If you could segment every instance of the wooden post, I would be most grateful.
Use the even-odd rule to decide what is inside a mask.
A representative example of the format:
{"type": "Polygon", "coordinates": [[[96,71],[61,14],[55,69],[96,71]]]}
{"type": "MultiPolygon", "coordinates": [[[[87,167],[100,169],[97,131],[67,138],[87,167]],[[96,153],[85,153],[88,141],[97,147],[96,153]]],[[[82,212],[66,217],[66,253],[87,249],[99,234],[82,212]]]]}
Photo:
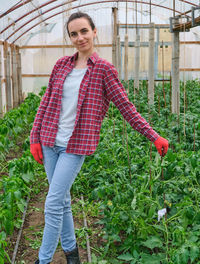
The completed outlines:
{"type": "Polygon", "coordinates": [[[11,110],[12,106],[12,100],[11,102],[12,95],[11,91],[10,74],[10,57],[8,49],[8,43],[6,42],[4,42],[4,55],[3,53],[4,61],[4,71],[5,87],[6,104],[6,112],[10,110],[11,110]]]}
{"type": "Polygon", "coordinates": [[[115,7],[113,8],[112,8],[113,24],[113,34],[112,49],[112,62],[115,67],[117,67],[117,30],[118,32],[117,27],[117,13],[118,9],[115,7]]]}
{"type": "MultiPolygon", "coordinates": [[[[140,35],[138,34],[136,35],[135,48],[135,66],[134,64],[135,71],[134,69],[135,74],[133,75],[135,75],[134,82],[134,86],[138,91],[139,89],[139,76],[140,60],[140,35]]],[[[135,89],[134,90],[135,92],[135,89]]]]}
{"type": "Polygon", "coordinates": [[[172,103],[172,113],[178,114],[179,116],[180,110],[180,97],[179,78],[179,59],[180,55],[179,42],[179,32],[175,32],[173,33],[172,34],[172,99],[171,97],[172,103]]]}
{"type": "Polygon", "coordinates": [[[0,117],[3,117],[3,99],[2,96],[3,98],[2,89],[2,65],[1,50],[0,53],[0,117]]]}
{"type": "Polygon", "coordinates": [[[124,60],[124,81],[128,81],[128,34],[125,34],[125,45],[124,60]]]}
{"type": "Polygon", "coordinates": [[[154,54],[155,50],[154,45],[155,47],[154,38],[154,33],[155,25],[154,23],[150,23],[149,26],[149,70],[148,68],[149,73],[148,90],[148,100],[150,105],[153,105],[154,103],[154,54]]]}
{"type": "Polygon", "coordinates": [[[117,39],[117,68],[119,75],[120,80],[121,78],[121,46],[120,37],[118,34],[117,39]]]}
{"type": "Polygon", "coordinates": [[[12,55],[12,83],[13,99],[13,106],[14,108],[18,106],[20,102],[19,101],[19,92],[18,85],[17,68],[17,63],[16,54],[16,50],[14,46],[11,47],[12,55]]]}
{"type": "Polygon", "coordinates": [[[3,42],[3,63],[2,67],[3,65],[3,71],[4,73],[3,78],[3,82],[5,94],[5,107],[4,111],[7,112],[7,91],[6,93],[7,89],[7,83],[6,79],[7,73],[7,42],[3,42]]]}
{"type": "Polygon", "coordinates": [[[23,99],[22,94],[22,81],[21,66],[21,54],[19,52],[19,48],[20,47],[16,46],[16,52],[17,68],[17,75],[18,87],[18,91],[19,103],[21,103],[23,99]]]}
{"type": "Polygon", "coordinates": [[[10,51],[7,51],[7,74],[6,78],[7,86],[7,110],[9,111],[13,108],[12,93],[11,78],[11,56],[10,51]]]}

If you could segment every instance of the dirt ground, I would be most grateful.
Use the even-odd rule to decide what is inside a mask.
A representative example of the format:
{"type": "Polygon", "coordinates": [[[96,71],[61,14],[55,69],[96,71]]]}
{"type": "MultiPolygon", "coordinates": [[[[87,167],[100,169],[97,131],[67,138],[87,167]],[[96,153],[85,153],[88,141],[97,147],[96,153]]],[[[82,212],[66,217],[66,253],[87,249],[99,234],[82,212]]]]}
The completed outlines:
{"type": "MultiPolygon", "coordinates": [[[[42,232],[44,225],[44,213],[43,211],[44,207],[44,203],[47,191],[47,186],[46,189],[42,190],[38,196],[30,200],[26,216],[20,243],[18,248],[17,255],[15,263],[18,264],[33,264],[38,257],[38,252],[42,237],[42,232]]],[[[66,264],[66,260],[63,252],[60,245],[58,245],[57,249],[52,262],[50,263],[57,264],[66,264]]],[[[10,238],[10,246],[9,253],[11,260],[12,258],[13,250],[17,236],[17,232],[10,238]]],[[[87,262],[87,254],[86,250],[79,247],[79,251],[82,262],[87,262]]],[[[79,218],[78,220],[75,215],[74,220],[75,224],[75,228],[80,228],[81,224],[79,218]]]]}

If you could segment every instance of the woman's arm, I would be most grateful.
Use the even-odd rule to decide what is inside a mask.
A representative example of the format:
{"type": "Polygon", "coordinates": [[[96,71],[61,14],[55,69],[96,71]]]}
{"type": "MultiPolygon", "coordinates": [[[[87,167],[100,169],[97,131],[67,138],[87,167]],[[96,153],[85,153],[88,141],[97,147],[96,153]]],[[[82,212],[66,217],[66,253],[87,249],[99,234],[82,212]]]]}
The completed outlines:
{"type": "Polygon", "coordinates": [[[51,96],[52,88],[52,82],[56,72],[58,68],[58,63],[56,63],[54,67],[50,76],[50,77],[47,89],[40,103],[33,125],[30,136],[30,144],[36,144],[40,142],[40,131],[42,123],[43,118],[47,107],[51,96]]]}
{"type": "Polygon", "coordinates": [[[152,142],[154,143],[160,155],[164,156],[167,152],[168,146],[168,142],[166,139],[162,140],[160,140],[161,138],[153,129],[148,123],[137,111],[135,107],[132,102],[129,101],[127,94],[125,90],[118,77],[118,74],[116,70],[112,64],[107,69],[105,73],[104,82],[106,93],[108,97],[116,106],[117,107],[124,118],[132,127],[134,129],[143,135],[147,138],[152,142]]]}

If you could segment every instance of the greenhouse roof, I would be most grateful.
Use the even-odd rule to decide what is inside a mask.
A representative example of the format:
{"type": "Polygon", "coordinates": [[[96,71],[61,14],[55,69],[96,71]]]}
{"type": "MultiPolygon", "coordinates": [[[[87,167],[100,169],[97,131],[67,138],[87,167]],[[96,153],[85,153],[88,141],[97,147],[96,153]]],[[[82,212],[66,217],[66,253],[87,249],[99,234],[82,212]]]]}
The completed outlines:
{"type": "Polygon", "coordinates": [[[181,16],[184,22],[191,21],[192,19],[192,9],[195,10],[196,17],[200,16],[200,8],[199,10],[200,1],[172,0],[145,0],[141,1],[125,0],[118,1],[104,0],[58,0],[42,1],[44,0],[20,0],[22,1],[13,0],[7,1],[1,0],[0,25],[1,40],[5,40],[11,43],[22,44],[32,35],[45,32],[50,32],[59,21],[63,20],[63,13],[67,17],[70,13],[78,10],[86,12],[94,16],[94,14],[98,24],[110,24],[112,20],[108,20],[106,9],[110,11],[112,7],[117,7],[119,11],[119,15],[118,19],[119,23],[125,23],[148,24],[149,22],[153,22],[157,24],[169,24],[169,17],[181,16]]]}

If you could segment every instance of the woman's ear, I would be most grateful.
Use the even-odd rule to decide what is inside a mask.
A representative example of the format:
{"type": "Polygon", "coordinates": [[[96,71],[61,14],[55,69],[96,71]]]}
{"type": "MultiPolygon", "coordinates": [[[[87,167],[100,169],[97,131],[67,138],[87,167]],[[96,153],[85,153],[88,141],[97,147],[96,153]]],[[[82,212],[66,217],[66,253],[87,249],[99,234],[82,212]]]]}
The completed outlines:
{"type": "Polygon", "coordinates": [[[96,27],[93,31],[94,35],[94,39],[97,35],[97,31],[96,27]]]}

